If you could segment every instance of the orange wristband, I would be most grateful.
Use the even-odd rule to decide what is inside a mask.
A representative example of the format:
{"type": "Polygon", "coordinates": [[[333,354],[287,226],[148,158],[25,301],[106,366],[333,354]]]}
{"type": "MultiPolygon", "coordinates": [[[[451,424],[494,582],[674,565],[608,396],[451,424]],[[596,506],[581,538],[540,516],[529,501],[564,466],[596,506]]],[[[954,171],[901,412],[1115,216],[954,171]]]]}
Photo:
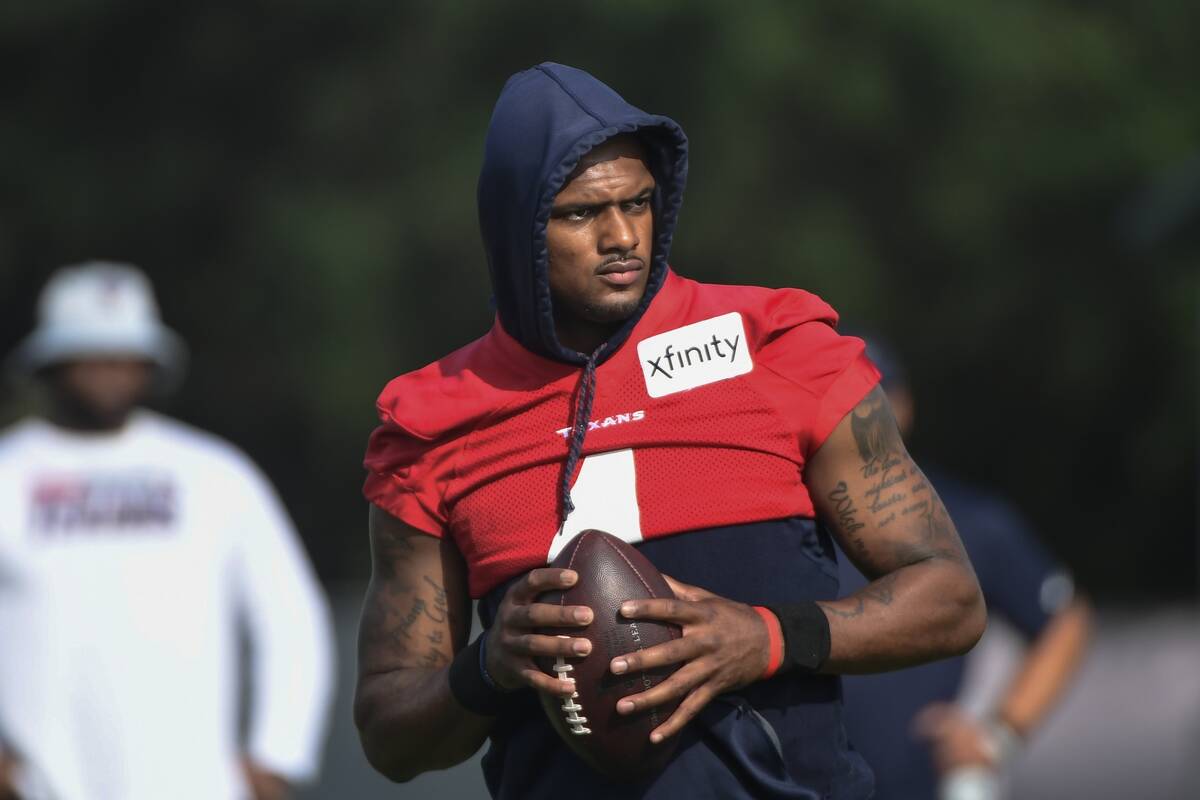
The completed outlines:
{"type": "Polygon", "coordinates": [[[783,659],[783,642],[782,629],[779,621],[775,614],[769,609],[761,606],[753,606],[754,610],[760,615],[767,627],[769,640],[768,664],[759,680],[764,680],[773,676],[781,666],[783,659]]]}

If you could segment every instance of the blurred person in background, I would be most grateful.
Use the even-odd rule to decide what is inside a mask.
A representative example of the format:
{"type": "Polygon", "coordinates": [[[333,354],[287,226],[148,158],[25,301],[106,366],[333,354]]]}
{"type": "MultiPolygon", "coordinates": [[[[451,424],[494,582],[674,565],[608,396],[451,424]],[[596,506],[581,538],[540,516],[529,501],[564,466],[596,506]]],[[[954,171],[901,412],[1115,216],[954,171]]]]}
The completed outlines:
{"type": "Polygon", "coordinates": [[[219,438],[137,406],[153,392],[173,386],[182,371],[185,350],[176,335],[161,323],[150,283],[140,271],[126,265],[96,262],[62,269],[51,277],[40,298],[38,326],[13,355],[10,364],[44,390],[44,416],[25,419],[0,435],[0,797],[33,800],[280,800],[317,772],[333,672],[330,612],[292,523],[268,482],[246,456],[219,438]],[[252,664],[249,728],[244,745],[239,742],[239,636],[245,630],[252,664]]]}
{"type": "MultiPolygon", "coordinates": [[[[876,772],[876,800],[989,800],[1000,797],[1003,771],[1072,682],[1085,651],[1091,616],[1089,604],[1075,592],[1070,574],[1045,551],[1020,515],[1000,497],[963,484],[933,469],[927,471],[957,527],[980,582],[989,611],[1011,624],[1030,644],[1015,677],[989,716],[980,720],[955,702],[962,683],[966,658],[954,658],[890,673],[844,678],[847,730],[852,744],[861,751],[876,772]]],[[[913,427],[916,407],[905,369],[890,347],[878,337],[866,336],[868,354],[879,370],[903,437],[907,438],[913,427]]],[[[843,593],[857,591],[867,580],[839,552],[839,569],[843,593]]]]}

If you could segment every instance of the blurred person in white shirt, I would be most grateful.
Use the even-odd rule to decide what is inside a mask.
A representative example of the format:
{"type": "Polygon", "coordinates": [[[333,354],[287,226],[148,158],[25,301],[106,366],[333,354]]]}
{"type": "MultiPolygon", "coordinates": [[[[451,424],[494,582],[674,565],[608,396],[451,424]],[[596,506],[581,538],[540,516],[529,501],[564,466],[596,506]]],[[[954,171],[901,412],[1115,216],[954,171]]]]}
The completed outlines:
{"type": "Polygon", "coordinates": [[[12,368],[34,378],[45,391],[46,410],[0,433],[0,797],[33,800],[280,800],[317,774],[333,679],[330,612],[291,521],[267,480],[243,453],[214,436],[137,406],[152,392],[175,383],[182,369],[185,351],[177,336],[161,323],[150,283],[140,271],[126,265],[96,262],[61,269],[41,293],[38,326],[9,359],[12,368]],[[239,737],[239,635],[244,629],[251,653],[249,730],[239,737]]]}

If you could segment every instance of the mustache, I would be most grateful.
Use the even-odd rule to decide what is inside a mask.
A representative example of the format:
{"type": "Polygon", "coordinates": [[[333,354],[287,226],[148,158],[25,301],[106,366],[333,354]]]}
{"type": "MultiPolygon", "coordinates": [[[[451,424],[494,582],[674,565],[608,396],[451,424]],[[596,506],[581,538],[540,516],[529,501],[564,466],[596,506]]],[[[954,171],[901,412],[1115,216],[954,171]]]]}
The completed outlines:
{"type": "Polygon", "coordinates": [[[630,252],[623,254],[618,254],[608,257],[598,265],[596,269],[600,270],[612,264],[627,261],[636,261],[644,267],[646,266],[645,261],[640,257],[630,252]]]}

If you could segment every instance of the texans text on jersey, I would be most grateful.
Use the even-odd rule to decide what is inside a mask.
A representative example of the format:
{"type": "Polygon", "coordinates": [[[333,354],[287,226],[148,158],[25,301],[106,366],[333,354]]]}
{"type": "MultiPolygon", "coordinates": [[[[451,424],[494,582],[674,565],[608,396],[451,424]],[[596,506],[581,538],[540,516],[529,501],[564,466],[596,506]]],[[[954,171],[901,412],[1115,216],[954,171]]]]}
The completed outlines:
{"type": "MultiPolygon", "coordinates": [[[[606,428],[627,423],[640,421],[645,418],[645,410],[631,411],[633,412],[622,413],[606,417],[599,420],[589,420],[588,427],[589,432],[603,428],[606,428]]],[[[572,429],[570,426],[556,431],[557,434],[565,438],[569,435],[572,429]]]]}

